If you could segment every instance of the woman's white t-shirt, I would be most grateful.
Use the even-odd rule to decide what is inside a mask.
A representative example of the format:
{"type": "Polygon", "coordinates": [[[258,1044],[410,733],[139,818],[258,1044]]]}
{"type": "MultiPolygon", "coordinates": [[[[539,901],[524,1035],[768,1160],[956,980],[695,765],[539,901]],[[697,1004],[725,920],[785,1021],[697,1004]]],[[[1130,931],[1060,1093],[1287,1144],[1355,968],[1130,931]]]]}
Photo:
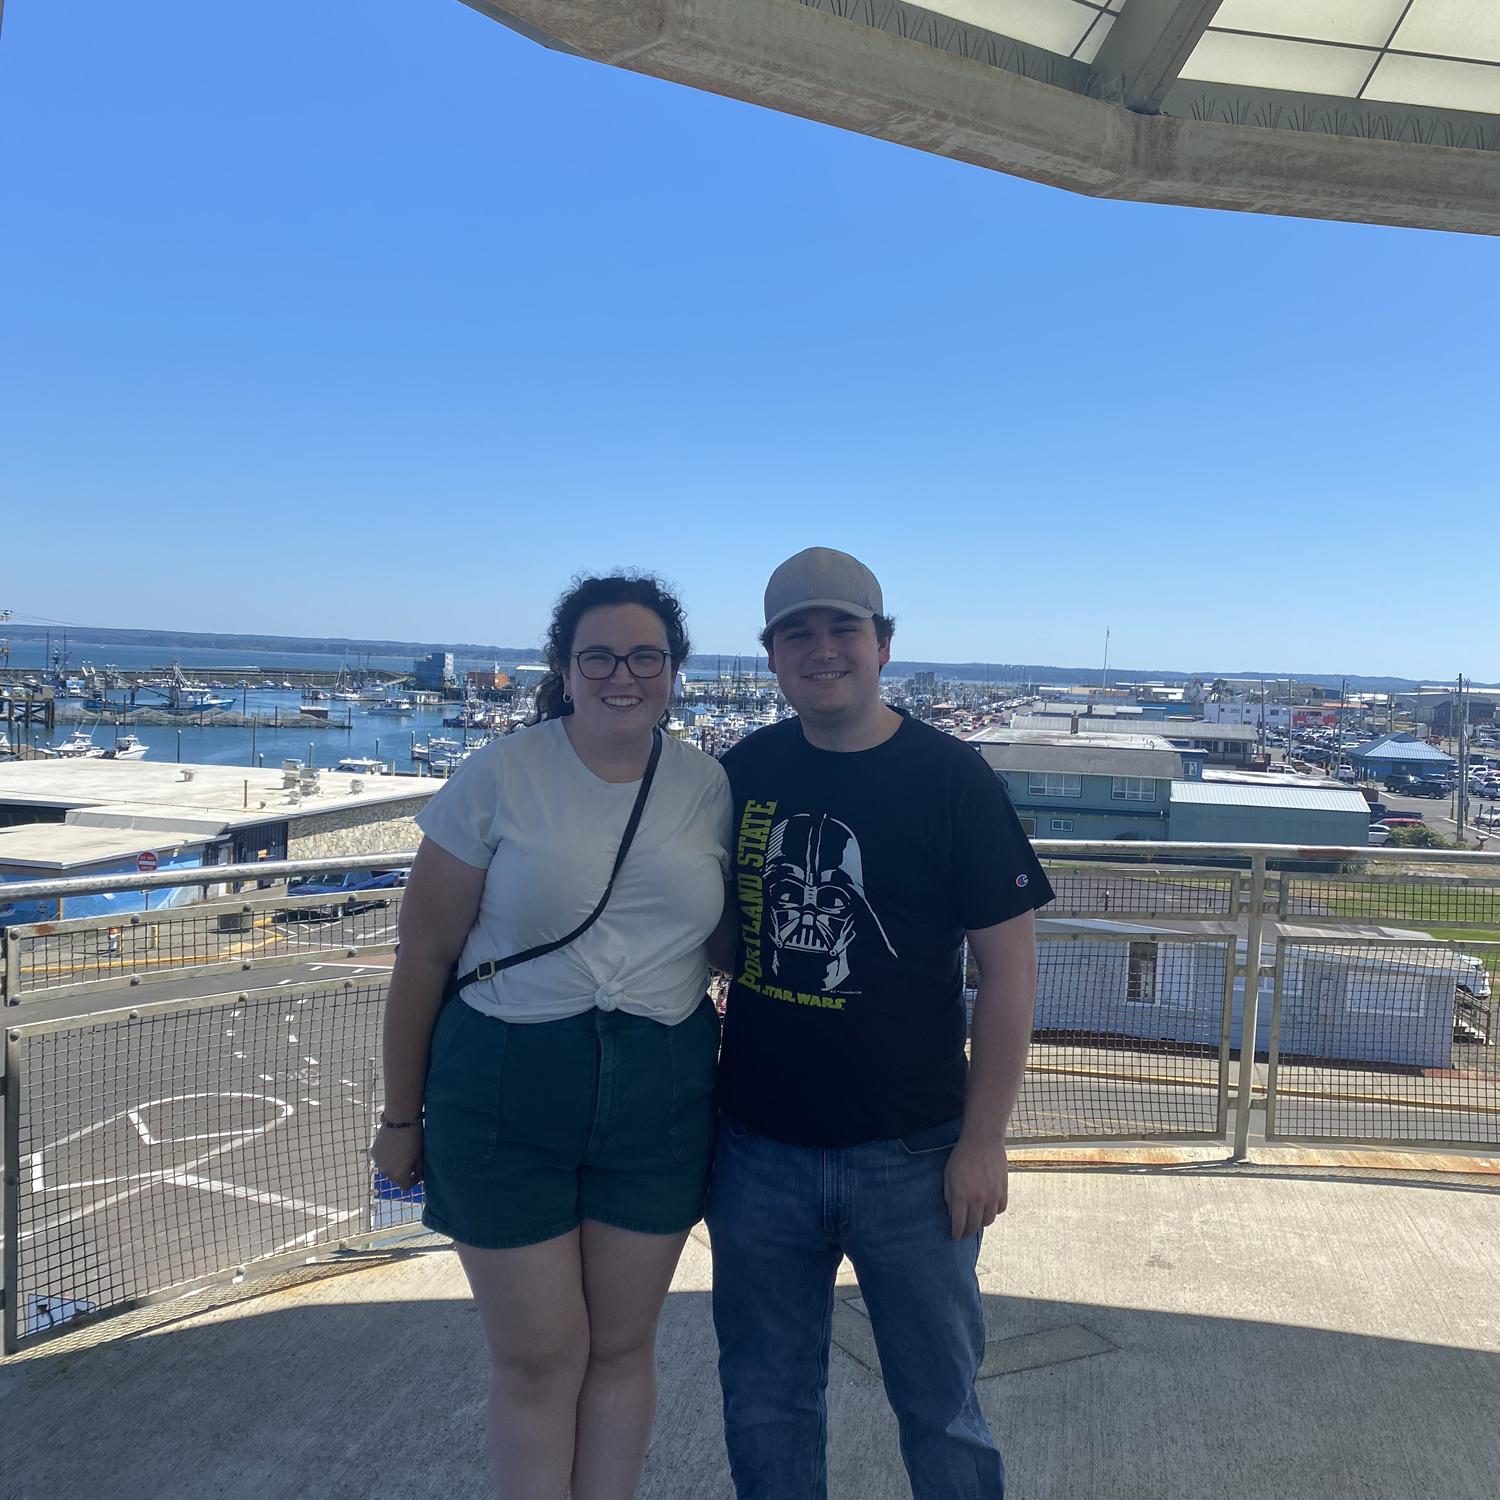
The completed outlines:
{"type": "MultiPolygon", "coordinates": [[[[733,805],[726,774],[716,760],[665,733],[662,752],[639,827],[604,912],[583,935],[563,948],[466,987],[462,998],[477,1010],[513,1022],[544,1022],[598,1009],[617,1009],[672,1025],[691,1015],[706,990],[706,941],[722,913],[733,805]]],[[[497,739],[470,755],[416,819],[426,836],[464,863],[487,871],[479,913],[459,958],[459,973],[568,934],[586,918],[604,892],[640,783],[612,784],[597,777],[578,758],[560,720],[550,720],[497,739]]]]}

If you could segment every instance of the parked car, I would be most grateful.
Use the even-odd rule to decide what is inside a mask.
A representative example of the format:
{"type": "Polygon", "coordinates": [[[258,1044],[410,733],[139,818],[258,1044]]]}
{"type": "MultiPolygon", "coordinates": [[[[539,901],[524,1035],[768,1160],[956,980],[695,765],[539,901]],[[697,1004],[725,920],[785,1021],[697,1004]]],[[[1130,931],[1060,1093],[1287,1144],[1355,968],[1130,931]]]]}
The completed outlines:
{"type": "Polygon", "coordinates": [[[1381,823],[1377,822],[1369,825],[1367,841],[1369,845],[1376,846],[1384,845],[1389,839],[1392,831],[1389,827],[1381,823]]]}
{"type": "Polygon", "coordinates": [[[1382,784],[1387,791],[1409,795],[1420,783],[1419,778],[1407,773],[1393,773],[1385,778],[1382,784]]]}
{"type": "Polygon", "coordinates": [[[1423,826],[1424,820],[1420,815],[1415,814],[1411,815],[1389,815],[1377,821],[1391,831],[1400,827],[1417,826],[1423,826]]]}
{"type": "Polygon", "coordinates": [[[1412,796],[1436,799],[1444,798],[1449,795],[1451,788],[1449,783],[1437,780],[1418,779],[1413,787],[1408,789],[1406,794],[1412,796]]]}
{"type": "Polygon", "coordinates": [[[317,875],[295,878],[289,882],[287,892],[289,896],[325,895],[344,898],[322,903],[283,908],[276,913],[275,920],[291,922],[336,920],[368,910],[389,907],[390,896],[371,894],[405,886],[407,879],[407,870],[381,871],[367,869],[347,871],[342,874],[317,875]]]}

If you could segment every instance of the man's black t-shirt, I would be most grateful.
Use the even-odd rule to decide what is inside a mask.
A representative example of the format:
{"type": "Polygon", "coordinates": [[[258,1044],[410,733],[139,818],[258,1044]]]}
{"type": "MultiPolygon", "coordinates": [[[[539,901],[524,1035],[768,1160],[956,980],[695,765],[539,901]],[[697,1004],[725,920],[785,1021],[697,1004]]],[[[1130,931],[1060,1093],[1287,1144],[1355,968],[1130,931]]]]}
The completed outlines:
{"type": "Polygon", "coordinates": [[[751,1128],[790,1144],[833,1147],[905,1135],[962,1115],[967,1068],[961,966],[962,936],[1043,906],[1053,894],[998,777],[971,746],[908,717],[890,739],[871,749],[843,754],[809,746],[795,718],[756,732],[722,757],[734,795],[733,881],[740,919],[736,964],[727,1007],[720,1073],[721,1108],[751,1128]]]}

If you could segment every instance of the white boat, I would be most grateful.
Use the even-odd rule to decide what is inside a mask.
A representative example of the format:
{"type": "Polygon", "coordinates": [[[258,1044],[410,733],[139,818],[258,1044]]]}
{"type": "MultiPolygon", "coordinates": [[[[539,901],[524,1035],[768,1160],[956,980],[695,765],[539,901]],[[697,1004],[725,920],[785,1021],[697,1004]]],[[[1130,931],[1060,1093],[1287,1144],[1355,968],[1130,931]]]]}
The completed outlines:
{"type": "Polygon", "coordinates": [[[441,756],[433,757],[429,762],[429,769],[435,776],[446,777],[452,774],[477,747],[447,752],[441,756]]]}
{"type": "Polygon", "coordinates": [[[388,766],[376,759],[367,757],[346,757],[337,761],[332,768],[335,772],[363,776],[374,776],[390,774],[388,766]]]}
{"type": "Polygon", "coordinates": [[[459,740],[441,736],[431,736],[424,744],[413,745],[410,754],[413,761],[436,761],[464,748],[459,740]]]}
{"type": "Polygon", "coordinates": [[[43,746],[43,753],[53,758],[84,759],[103,758],[106,754],[104,747],[95,745],[92,738],[92,730],[77,728],[60,744],[49,748],[43,746]]]}
{"type": "Polygon", "coordinates": [[[149,749],[148,745],[131,732],[122,736],[117,735],[112,752],[104,752],[111,758],[118,760],[142,760],[147,754],[149,749]]]}

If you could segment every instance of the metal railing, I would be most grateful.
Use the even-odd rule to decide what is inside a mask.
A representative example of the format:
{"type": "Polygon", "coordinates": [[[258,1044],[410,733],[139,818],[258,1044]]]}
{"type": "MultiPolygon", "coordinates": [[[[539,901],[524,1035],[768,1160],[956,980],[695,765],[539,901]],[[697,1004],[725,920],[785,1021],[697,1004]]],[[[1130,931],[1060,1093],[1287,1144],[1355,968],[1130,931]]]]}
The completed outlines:
{"type": "Polygon", "coordinates": [[[285,987],[169,1001],[77,1019],[29,1023],[6,1036],[5,1346],[7,1351],[88,1315],[116,1312],[194,1288],[358,1244],[417,1214],[412,1199],[393,1201],[375,1185],[367,1156],[377,1106],[379,1039],[385,984],[348,984],[324,987],[285,987]]]}
{"type": "MultiPolygon", "coordinates": [[[[327,928],[330,944],[293,951],[273,914],[329,899],[260,892],[117,920],[121,952],[108,952],[106,918],[31,925],[6,935],[4,1333],[6,1351],[97,1316],[366,1242],[414,1219],[420,1207],[373,1179],[366,1152],[380,1095],[378,1064],[386,977],[359,965],[331,983],[315,962],[346,941],[357,956],[390,946],[388,907],[352,942],[346,917],[280,926],[327,928]],[[277,984],[223,992],[230,971],[301,962],[277,984]],[[157,999],[162,978],[193,993],[157,999]],[[171,961],[146,966],[153,949],[171,961]]],[[[1083,844],[1038,843],[1059,895],[1042,916],[1035,1037],[1010,1134],[1014,1142],[1224,1140],[1243,1158],[1258,1108],[1269,1138],[1500,1148],[1500,943],[1487,936],[1500,856],[1234,846],[1083,844]],[[1397,920],[1463,930],[1455,941],[1401,929],[1397,920]]],[[[408,852],[5,887],[7,896],[36,897],[260,880],[410,862],[408,852]]]]}
{"type": "Polygon", "coordinates": [[[1500,942],[1283,936],[1276,945],[1266,1098],[1266,1139],[1494,1150],[1500,1147],[1500,1041],[1496,1026],[1500,988],[1500,942]]]}
{"type": "Polygon", "coordinates": [[[353,869],[404,869],[415,857],[410,853],[178,870],[92,881],[11,883],[0,888],[0,895],[14,904],[82,894],[130,894],[164,888],[252,885],[246,894],[145,911],[12,924],[4,928],[0,970],[0,1001],[10,1006],[37,999],[58,999],[171,978],[247,972],[266,967],[306,962],[308,955],[389,951],[395,944],[402,889],[397,887],[314,894],[264,890],[265,884],[301,875],[336,874],[353,869]]]}

